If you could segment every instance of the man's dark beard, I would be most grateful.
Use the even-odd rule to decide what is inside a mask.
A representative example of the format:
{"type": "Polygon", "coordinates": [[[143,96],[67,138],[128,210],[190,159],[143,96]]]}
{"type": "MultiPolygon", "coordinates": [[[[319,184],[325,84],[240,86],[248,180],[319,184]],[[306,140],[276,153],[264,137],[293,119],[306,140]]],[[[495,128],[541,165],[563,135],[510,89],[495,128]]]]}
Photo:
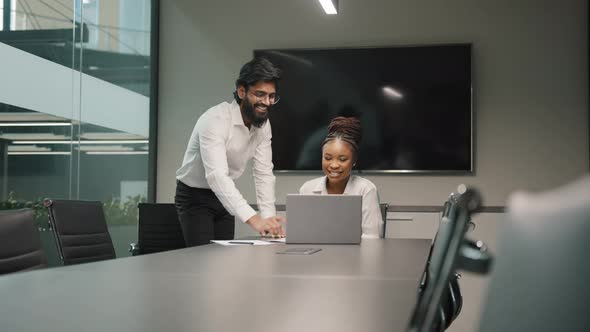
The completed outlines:
{"type": "Polygon", "coordinates": [[[250,122],[253,125],[258,128],[262,127],[262,126],[266,121],[271,110],[271,106],[267,106],[265,115],[258,115],[255,110],[257,105],[265,106],[262,104],[254,104],[250,103],[247,99],[244,99],[242,106],[243,111],[246,117],[250,122]]]}

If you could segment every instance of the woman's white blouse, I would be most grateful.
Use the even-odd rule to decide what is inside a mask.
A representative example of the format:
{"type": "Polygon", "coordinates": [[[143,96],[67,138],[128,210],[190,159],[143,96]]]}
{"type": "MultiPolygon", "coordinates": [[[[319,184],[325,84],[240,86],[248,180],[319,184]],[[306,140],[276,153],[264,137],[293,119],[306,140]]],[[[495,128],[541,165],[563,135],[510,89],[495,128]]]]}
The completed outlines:
{"type": "MultiPolygon", "coordinates": [[[[379,199],[376,186],[370,181],[359,176],[351,175],[349,179],[343,194],[354,195],[362,195],[362,238],[379,238],[383,225],[383,221],[379,206],[379,199]]],[[[306,182],[302,185],[299,191],[300,194],[327,194],[326,181],[326,175],[306,182]]]]}

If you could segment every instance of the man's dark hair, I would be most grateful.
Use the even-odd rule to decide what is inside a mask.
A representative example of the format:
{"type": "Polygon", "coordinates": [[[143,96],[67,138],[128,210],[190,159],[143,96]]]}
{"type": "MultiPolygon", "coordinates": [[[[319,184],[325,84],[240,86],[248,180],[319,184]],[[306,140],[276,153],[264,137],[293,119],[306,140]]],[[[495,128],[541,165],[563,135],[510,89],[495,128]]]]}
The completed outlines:
{"type": "MultiPolygon", "coordinates": [[[[280,69],[277,67],[266,58],[259,57],[253,59],[242,66],[238,77],[235,83],[236,89],[240,86],[244,86],[246,89],[260,81],[268,82],[272,82],[278,85],[281,73],[280,69]]],[[[242,100],[237,96],[237,91],[234,91],[234,97],[239,104],[242,100]]]]}

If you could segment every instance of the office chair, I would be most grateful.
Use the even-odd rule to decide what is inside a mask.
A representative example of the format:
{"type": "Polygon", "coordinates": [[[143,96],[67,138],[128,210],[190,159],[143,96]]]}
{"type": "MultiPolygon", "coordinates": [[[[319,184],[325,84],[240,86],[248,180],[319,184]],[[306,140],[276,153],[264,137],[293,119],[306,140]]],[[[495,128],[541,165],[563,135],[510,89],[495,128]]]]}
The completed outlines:
{"type": "Polygon", "coordinates": [[[387,213],[389,205],[386,203],[382,203],[380,204],[379,205],[383,223],[382,226],[382,230],[380,236],[380,238],[385,238],[386,236],[387,215],[387,213]]]}
{"type": "Polygon", "coordinates": [[[507,218],[500,228],[497,260],[490,282],[482,314],[479,331],[485,332],[498,331],[588,331],[590,327],[590,318],[588,307],[588,299],[590,295],[590,265],[588,257],[590,250],[590,174],[576,181],[553,190],[535,194],[520,192],[511,195],[508,200],[507,209],[507,218]]]}
{"type": "Polygon", "coordinates": [[[0,211],[0,275],[15,272],[32,270],[47,267],[47,259],[45,253],[43,252],[39,233],[34,221],[33,211],[29,209],[0,211]]]}
{"type": "Polygon", "coordinates": [[[139,209],[138,234],[138,243],[131,243],[129,249],[132,255],[139,255],[159,252],[177,249],[186,247],[181,227],[179,222],[175,205],[171,203],[141,203],[137,205],[139,209]]]}
{"type": "MultiPolygon", "coordinates": [[[[448,239],[453,228],[456,218],[456,207],[458,198],[458,194],[451,194],[448,200],[444,203],[438,230],[435,236],[431,247],[423,277],[419,289],[419,293],[423,294],[424,290],[434,277],[439,269],[446,254],[443,248],[445,239],[448,239]]],[[[459,314],[461,310],[463,302],[459,284],[460,275],[454,271],[449,278],[448,285],[441,296],[439,312],[439,317],[435,322],[432,330],[437,331],[442,331],[449,327],[451,323],[459,314]]]]}
{"type": "Polygon", "coordinates": [[[483,245],[473,247],[464,237],[468,229],[472,213],[476,212],[481,205],[481,197],[476,190],[459,186],[461,194],[452,195],[443,207],[443,213],[437,234],[433,243],[423,278],[420,287],[419,297],[408,327],[409,331],[418,332],[444,331],[458,315],[461,309],[462,301],[458,280],[457,268],[463,268],[463,262],[470,271],[477,272],[478,265],[469,257],[461,257],[465,254],[471,255],[478,251],[480,255],[474,255],[475,259],[486,260],[478,264],[487,268],[491,263],[491,257],[483,245]]]}
{"type": "Polygon", "coordinates": [[[43,204],[48,208],[50,225],[53,229],[59,254],[64,265],[70,265],[116,258],[113,244],[106,223],[102,203],[97,201],[61,200],[52,200],[46,199],[43,204]]]}
{"type": "MultiPolygon", "coordinates": [[[[444,315],[444,321],[441,327],[448,328],[453,321],[459,316],[463,305],[463,300],[460,287],[459,280],[461,276],[456,270],[463,270],[478,274],[486,274],[489,272],[493,258],[485,245],[482,241],[475,241],[464,237],[459,249],[455,269],[451,275],[448,285],[447,290],[443,293],[441,303],[444,315]]],[[[457,211],[456,209],[459,198],[459,194],[451,194],[448,201],[445,202],[441,217],[441,224],[444,233],[445,228],[444,224],[450,219],[455,220],[457,211]]],[[[444,257],[437,256],[432,261],[429,259],[428,267],[425,273],[431,273],[439,267],[444,257]]],[[[480,207],[476,207],[469,215],[465,232],[466,233],[474,229],[476,225],[472,222],[471,217],[480,207]]],[[[433,247],[436,246],[438,233],[434,241],[433,247]]]]}

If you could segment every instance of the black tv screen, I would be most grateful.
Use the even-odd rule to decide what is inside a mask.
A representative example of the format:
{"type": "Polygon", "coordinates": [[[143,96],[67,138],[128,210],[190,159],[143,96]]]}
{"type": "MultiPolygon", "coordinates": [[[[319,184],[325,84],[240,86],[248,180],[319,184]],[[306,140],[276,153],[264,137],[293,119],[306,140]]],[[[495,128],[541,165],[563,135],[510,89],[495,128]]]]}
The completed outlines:
{"type": "Polygon", "coordinates": [[[357,117],[361,121],[363,129],[363,137],[356,169],[365,172],[472,172],[472,123],[471,44],[439,45],[367,48],[256,50],[253,55],[265,57],[282,69],[283,74],[279,86],[280,100],[270,114],[273,132],[273,160],[276,171],[321,171],[321,145],[327,133],[327,126],[332,118],[339,116],[357,117]]]}

